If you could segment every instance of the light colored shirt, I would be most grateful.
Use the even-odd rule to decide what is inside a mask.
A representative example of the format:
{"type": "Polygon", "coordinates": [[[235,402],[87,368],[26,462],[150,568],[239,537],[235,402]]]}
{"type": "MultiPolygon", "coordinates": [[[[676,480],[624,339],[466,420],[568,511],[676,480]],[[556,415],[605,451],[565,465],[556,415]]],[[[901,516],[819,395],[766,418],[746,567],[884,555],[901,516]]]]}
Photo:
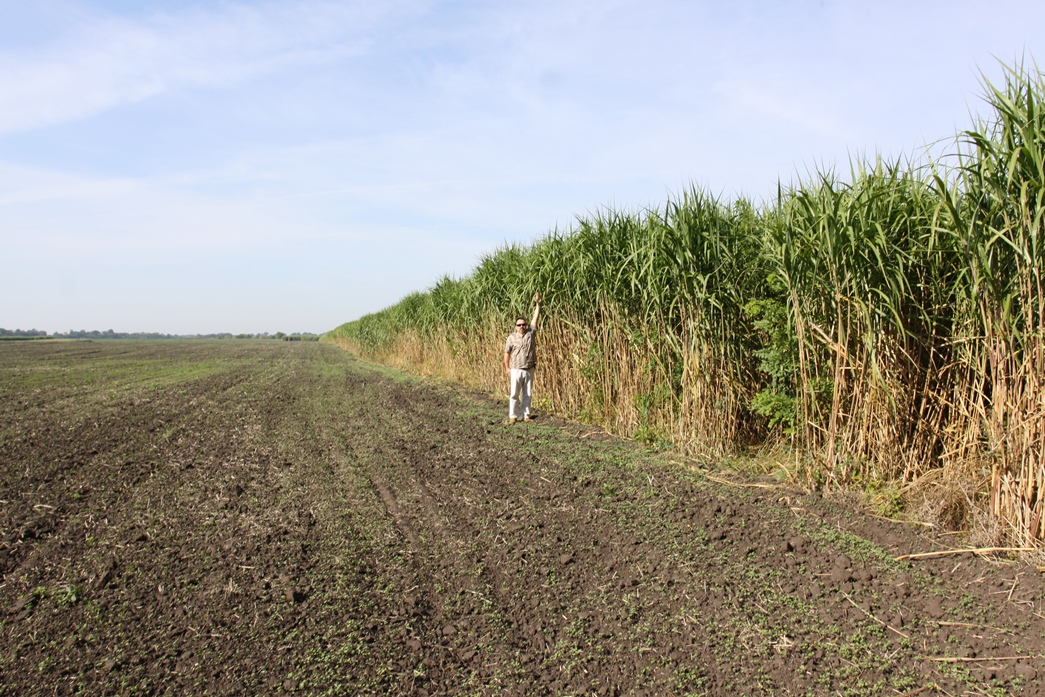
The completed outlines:
{"type": "Polygon", "coordinates": [[[536,364],[536,354],[535,329],[529,327],[521,336],[517,331],[510,334],[507,339],[504,351],[510,356],[508,368],[525,369],[529,370],[534,368],[536,364]]]}

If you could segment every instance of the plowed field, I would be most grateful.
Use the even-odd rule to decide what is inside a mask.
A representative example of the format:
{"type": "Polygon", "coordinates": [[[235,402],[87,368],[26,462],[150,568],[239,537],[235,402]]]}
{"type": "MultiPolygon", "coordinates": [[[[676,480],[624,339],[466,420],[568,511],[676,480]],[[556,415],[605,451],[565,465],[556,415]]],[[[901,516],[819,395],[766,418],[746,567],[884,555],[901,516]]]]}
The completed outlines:
{"type": "Polygon", "coordinates": [[[104,694],[683,695],[872,695],[1041,694],[1045,678],[1042,573],[1024,563],[958,555],[911,561],[894,557],[954,546],[954,537],[930,538],[927,529],[875,519],[827,499],[778,487],[723,484],[671,454],[658,454],[552,416],[507,428],[503,404],[461,389],[412,380],[357,361],[331,346],[304,342],[22,342],[0,345],[0,608],[0,695],[104,694]]]}

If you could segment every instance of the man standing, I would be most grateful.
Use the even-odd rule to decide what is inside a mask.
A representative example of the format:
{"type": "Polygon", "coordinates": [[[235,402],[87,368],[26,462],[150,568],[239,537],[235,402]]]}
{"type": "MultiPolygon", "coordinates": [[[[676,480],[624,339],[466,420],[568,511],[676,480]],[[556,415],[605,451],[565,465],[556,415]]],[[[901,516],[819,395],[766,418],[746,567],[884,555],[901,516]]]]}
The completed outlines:
{"type": "Polygon", "coordinates": [[[528,325],[524,317],[517,317],[515,323],[515,331],[508,336],[505,346],[504,367],[509,376],[510,393],[509,410],[509,424],[515,424],[520,417],[527,422],[532,421],[530,412],[532,393],[533,373],[536,363],[535,331],[540,311],[541,296],[538,292],[534,297],[535,307],[532,318],[528,325]]]}

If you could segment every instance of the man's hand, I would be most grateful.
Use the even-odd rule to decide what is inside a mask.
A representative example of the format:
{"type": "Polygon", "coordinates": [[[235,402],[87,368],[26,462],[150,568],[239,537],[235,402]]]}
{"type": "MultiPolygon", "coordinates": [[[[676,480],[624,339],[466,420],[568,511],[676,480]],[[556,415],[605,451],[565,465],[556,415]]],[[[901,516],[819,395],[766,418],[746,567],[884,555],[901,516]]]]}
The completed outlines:
{"type": "Polygon", "coordinates": [[[534,297],[534,301],[536,304],[540,304],[541,300],[541,295],[538,291],[538,293],[536,293],[534,297]]]}

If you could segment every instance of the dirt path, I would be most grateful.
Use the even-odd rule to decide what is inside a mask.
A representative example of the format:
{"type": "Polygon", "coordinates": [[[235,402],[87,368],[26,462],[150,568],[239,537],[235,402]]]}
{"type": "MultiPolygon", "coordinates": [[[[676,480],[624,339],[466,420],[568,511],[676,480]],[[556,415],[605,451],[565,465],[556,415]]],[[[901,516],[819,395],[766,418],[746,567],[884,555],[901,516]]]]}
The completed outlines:
{"type": "Polygon", "coordinates": [[[0,695],[149,694],[887,695],[1041,694],[1045,678],[1042,574],[1032,567],[962,556],[898,563],[896,555],[943,548],[914,529],[854,513],[823,499],[782,490],[723,486],[636,446],[554,418],[506,428],[501,405],[482,397],[384,373],[324,344],[229,342],[85,342],[0,344],[0,573],[0,695]]]}

